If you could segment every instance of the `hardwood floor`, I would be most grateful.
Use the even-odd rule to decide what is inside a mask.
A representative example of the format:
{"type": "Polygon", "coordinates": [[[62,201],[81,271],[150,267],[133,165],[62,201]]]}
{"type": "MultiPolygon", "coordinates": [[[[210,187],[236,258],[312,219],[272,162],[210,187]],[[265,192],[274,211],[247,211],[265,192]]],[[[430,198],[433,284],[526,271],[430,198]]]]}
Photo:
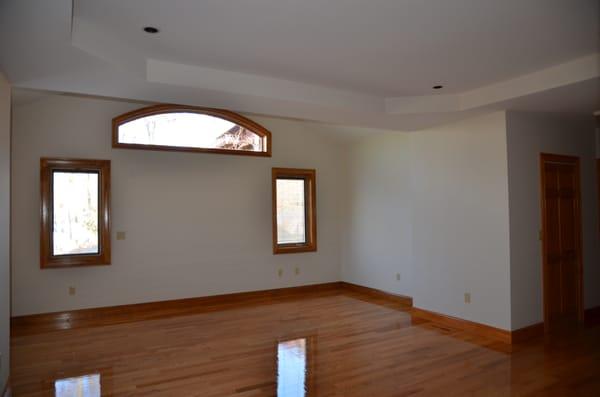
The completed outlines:
{"type": "Polygon", "coordinates": [[[568,334],[511,346],[411,317],[406,309],[360,292],[338,291],[307,293],[303,296],[199,313],[189,313],[131,322],[39,333],[24,333],[12,339],[12,357],[11,378],[14,396],[54,396],[55,392],[85,388],[81,396],[92,397],[98,381],[102,396],[273,396],[285,397],[308,396],[572,396],[600,396],[600,328],[577,329],[568,334]]]}

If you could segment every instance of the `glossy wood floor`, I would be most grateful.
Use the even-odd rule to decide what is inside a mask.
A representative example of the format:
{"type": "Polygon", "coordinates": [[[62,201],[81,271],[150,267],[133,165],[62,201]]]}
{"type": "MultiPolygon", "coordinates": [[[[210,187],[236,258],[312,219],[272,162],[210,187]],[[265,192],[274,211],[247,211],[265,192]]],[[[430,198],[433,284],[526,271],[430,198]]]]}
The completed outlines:
{"type": "Polygon", "coordinates": [[[13,338],[11,376],[14,396],[79,396],[83,397],[108,396],[270,396],[289,397],[312,396],[558,396],[600,396],[600,328],[579,329],[568,334],[513,347],[424,322],[413,322],[407,311],[355,293],[308,294],[303,298],[203,313],[94,327],[25,335],[13,338]]]}

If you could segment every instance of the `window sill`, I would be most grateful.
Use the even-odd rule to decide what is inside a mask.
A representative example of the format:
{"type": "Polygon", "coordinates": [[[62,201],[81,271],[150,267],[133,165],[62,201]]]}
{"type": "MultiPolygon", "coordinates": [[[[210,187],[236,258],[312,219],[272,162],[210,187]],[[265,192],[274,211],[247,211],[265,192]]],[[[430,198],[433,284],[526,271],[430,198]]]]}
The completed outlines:
{"type": "Polygon", "coordinates": [[[273,254],[285,254],[292,253],[313,252],[317,251],[316,243],[311,245],[276,245],[273,250],[273,254]]]}

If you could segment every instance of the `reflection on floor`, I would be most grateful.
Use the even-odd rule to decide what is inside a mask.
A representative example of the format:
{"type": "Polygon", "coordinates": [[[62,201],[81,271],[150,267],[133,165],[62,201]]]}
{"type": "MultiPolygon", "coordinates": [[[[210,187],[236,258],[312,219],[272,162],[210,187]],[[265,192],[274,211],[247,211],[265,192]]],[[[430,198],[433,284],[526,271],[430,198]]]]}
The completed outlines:
{"type": "MultiPolygon", "coordinates": [[[[309,296],[303,298],[182,316],[87,328],[24,335],[13,338],[11,378],[15,397],[48,396],[78,385],[54,381],[94,373],[104,396],[199,396],[208,397],[237,396],[320,397],[411,396],[600,396],[600,328],[581,329],[566,337],[536,341],[516,348],[421,321],[415,324],[407,312],[375,302],[370,298],[346,292],[309,296]]],[[[82,387],[80,396],[90,397],[82,387]]]]}
{"type": "Polygon", "coordinates": [[[55,380],[55,397],[101,397],[100,374],[93,374],[91,375],[86,375],[77,377],[55,380]]]}
{"type": "Polygon", "coordinates": [[[301,338],[292,340],[284,341],[278,343],[278,349],[277,360],[278,364],[277,377],[277,395],[289,397],[305,397],[307,390],[307,386],[306,382],[307,374],[307,338],[301,338]]]}

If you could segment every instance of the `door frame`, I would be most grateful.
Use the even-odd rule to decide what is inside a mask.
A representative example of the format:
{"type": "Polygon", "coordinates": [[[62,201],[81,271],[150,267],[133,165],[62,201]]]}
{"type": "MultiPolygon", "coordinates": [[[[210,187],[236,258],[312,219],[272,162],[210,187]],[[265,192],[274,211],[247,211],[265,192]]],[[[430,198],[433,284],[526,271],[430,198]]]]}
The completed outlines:
{"type": "MultiPolygon", "coordinates": [[[[598,204],[597,202],[598,217],[599,221],[598,222],[598,228],[600,233],[600,158],[599,158],[597,159],[596,160],[596,180],[597,182],[596,189],[598,204]]],[[[600,121],[599,123],[598,124],[600,129],[600,121]]],[[[598,118],[599,122],[600,118],[598,118]]]]}
{"type": "Polygon", "coordinates": [[[580,168],[580,158],[575,156],[560,155],[545,153],[540,153],[540,170],[541,178],[540,191],[541,209],[542,227],[541,231],[542,247],[542,277],[544,328],[547,333],[549,330],[549,307],[548,300],[549,296],[548,285],[548,266],[546,254],[547,243],[546,234],[547,226],[545,189],[546,183],[544,164],[548,163],[568,164],[575,166],[575,182],[577,187],[576,196],[575,223],[577,254],[577,272],[576,276],[577,284],[576,288],[577,316],[579,322],[582,323],[584,319],[583,284],[583,258],[582,235],[581,181],[580,168]]]}

